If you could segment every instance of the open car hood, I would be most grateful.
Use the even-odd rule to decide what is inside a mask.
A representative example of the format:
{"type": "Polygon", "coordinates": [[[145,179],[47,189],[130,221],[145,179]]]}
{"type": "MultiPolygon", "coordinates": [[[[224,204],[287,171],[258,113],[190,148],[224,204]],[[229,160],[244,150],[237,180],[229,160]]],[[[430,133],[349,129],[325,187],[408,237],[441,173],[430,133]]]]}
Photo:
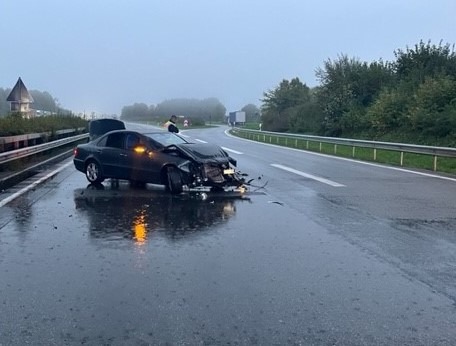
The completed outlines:
{"type": "Polygon", "coordinates": [[[223,149],[218,146],[210,144],[204,143],[187,143],[185,144],[177,144],[176,146],[178,149],[180,151],[191,159],[197,162],[204,163],[216,162],[217,163],[226,163],[234,161],[228,155],[223,149]]]}

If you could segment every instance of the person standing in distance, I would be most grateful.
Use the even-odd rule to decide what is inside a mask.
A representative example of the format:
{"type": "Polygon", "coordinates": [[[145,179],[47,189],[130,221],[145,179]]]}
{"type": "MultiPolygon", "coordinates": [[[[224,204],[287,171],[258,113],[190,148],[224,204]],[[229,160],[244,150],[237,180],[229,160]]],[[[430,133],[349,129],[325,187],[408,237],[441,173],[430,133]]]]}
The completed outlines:
{"type": "Polygon", "coordinates": [[[166,127],[169,132],[175,133],[179,133],[179,130],[177,126],[176,127],[177,117],[176,115],[172,115],[169,120],[165,123],[164,127],[166,127]]]}

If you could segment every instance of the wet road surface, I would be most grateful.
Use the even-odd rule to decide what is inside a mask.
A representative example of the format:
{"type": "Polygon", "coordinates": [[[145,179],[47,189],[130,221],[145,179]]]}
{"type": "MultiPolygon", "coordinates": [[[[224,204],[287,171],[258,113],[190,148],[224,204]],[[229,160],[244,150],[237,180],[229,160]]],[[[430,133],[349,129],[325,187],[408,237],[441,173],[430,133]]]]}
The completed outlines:
{"type": "Polygon", "coordinates": [[[161,344],[184,345],[207,344],[274,344],[411,345],[454,344],[456,326],[454,301],[413,279],[384,261],[337,236],[293,210],[271,199],[267,193],[258,192],[242,197],[226,195],[203,198],[197,194],[173,197],[158,189],[135,190],[125,183],[113,188],[107,182],[103,191],[86,185],[83,176],[69,168],[31,193],[17,199],[3,209],[0,243],[1,345],[43,344],[136,345],[161,344]]]}
{"type": "MultiPolygon", "coordinates": [[[[260,154],[257,160],[242,157],[242,166],[264,177],[255,183],[265,188],[250,189],[250,193],[207,194],[195,193],[173,196],[154,186],[140,189],[121,182],[118,186],[105,181],[102,189],[87,184],[85,178],[70,165],[55,176],[0,208],[0,345],[398,345],[456,345],[455,242],[452,186],[419,178],[421,189],[413,189],[415,181],[408,176],[367,172],[367,168],[357,167],[351,177],[348,170],[333,169],[336,173],[325,177],[343,183],[344,187],[333,187],[305,178],[263,169],[260,154]],[[379,179],[382,189],[374,184],[379,179]]],[[[288,157],[286,165],[293,166],[293,157],[288,157]]],[[[282,152],[272,160],[277,161],[284,156],[282,152]]],[[[256,149],[243,144],[244,151],[256,149]]],[[[312,165],[311,159],[301,164],[312,165]]]]}

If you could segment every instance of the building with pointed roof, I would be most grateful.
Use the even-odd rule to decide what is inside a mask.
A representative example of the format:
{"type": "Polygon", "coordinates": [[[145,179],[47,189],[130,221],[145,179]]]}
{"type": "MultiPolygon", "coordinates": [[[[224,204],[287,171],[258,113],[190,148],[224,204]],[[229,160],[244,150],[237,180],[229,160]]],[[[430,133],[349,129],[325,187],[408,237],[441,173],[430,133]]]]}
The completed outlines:
{"type": "Polygon", "coordinates": [[[29,105],[35,101],[28,91],[26,87],[20,77],[7,98],[7,101],[10,102],[10,112],[17,112],[24,113],[28,117],[32,116],[32,110],[29,105]]]}

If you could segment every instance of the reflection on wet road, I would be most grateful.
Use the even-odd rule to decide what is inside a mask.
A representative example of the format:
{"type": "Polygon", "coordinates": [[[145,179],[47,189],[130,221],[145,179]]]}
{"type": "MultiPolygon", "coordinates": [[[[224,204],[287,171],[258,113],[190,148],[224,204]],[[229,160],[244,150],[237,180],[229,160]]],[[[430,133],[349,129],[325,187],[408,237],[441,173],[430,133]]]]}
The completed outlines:
{"type": "Polygon", "coordinates": [[[160,233],[169,239],[178,240],[193,233],[210,231],[226,221],[236,213],[236,202],[250,200],[247,194],[235,192],[216,193],[204,192],[193,192],[176,196],[160,190],[136,189],[132,188],[127,184],[120,184],[119,186],[91,185],[83,189],[75,189],[74,198],[76,210],[84,213],[90,224],[90,236],[94,238],[102,238],[108,240],[113,240],[121,238],[132,239],[139,243],[144,243],[156,233],[160,233]]]}
{"type": "Polygon", "coordinates": [[[410,276],[372,252],[350,241],[308,217],[305,211],[315,209],[320,197],[305,189],[297,190],[295,184],[287,187],[295,190],[294,199],[276,200],[264,188],[264,193],[236,194],[187,194],[172,197],[163,190],[151,188],[140,189],[124,184],[112,186],[105,182],[102,189],[86,185],[83,175],[68,169],[30,193],[1,208],[0,243],[0,345],[286,345],[453,345],[455,340],[456,314],[453,300],[410,276]]]}

